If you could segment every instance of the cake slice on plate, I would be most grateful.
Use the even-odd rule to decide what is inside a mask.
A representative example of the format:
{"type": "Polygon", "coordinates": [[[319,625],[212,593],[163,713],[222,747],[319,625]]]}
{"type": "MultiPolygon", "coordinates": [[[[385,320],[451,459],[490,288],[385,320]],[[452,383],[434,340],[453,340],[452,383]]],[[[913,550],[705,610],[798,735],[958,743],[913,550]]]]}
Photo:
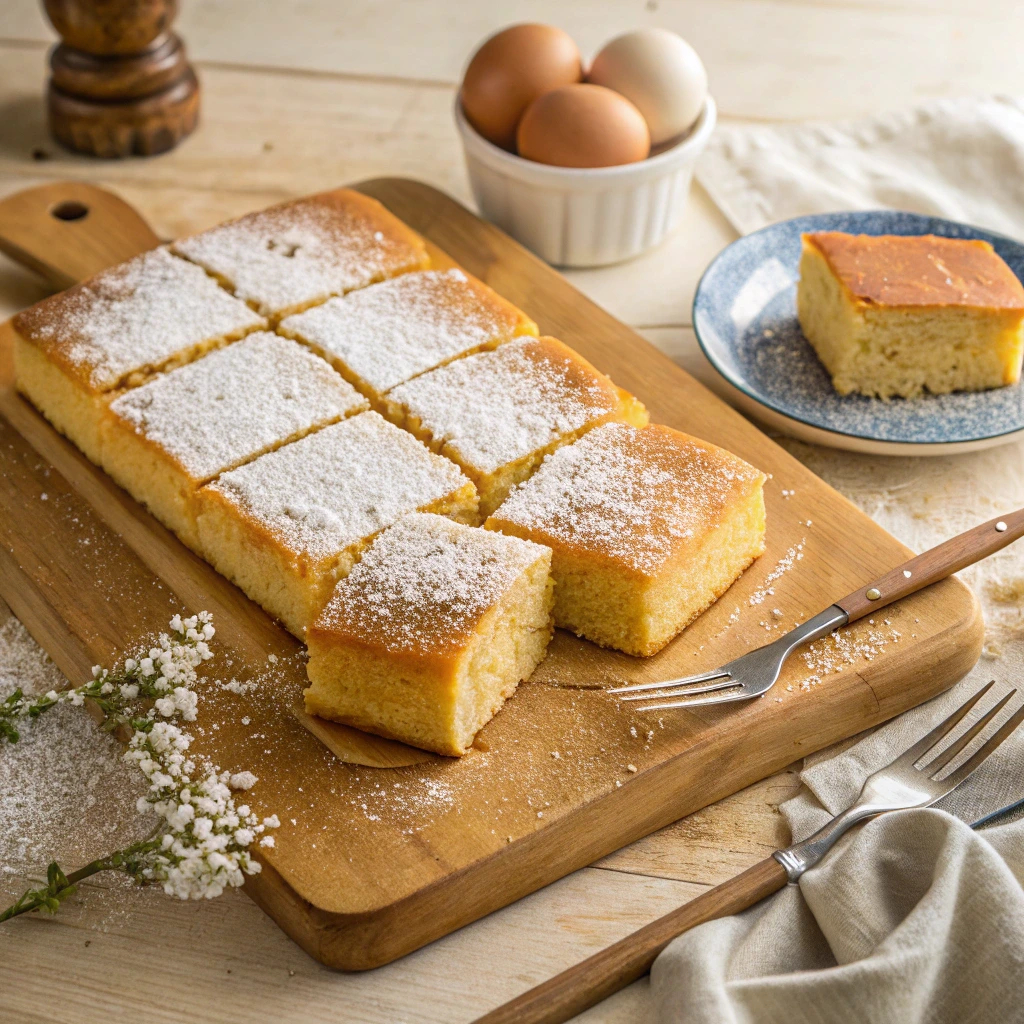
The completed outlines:
{"type": "Polygon", "coordinates": [[[119,389],[136,385],[156,373],[184,363],[266,325],[262,317],[225,291],[200,268],[159,248],[98,274],[78,285],[42,301],[14,317],[14,356],[17,388],[94,462],[100,463],[100,420],[106,404],[119,389]]]}
{"type": "Polygon", "coordinates": [[[197,489],[222,473],[344,417],[368,408],[368,403],[324,361],[297,343],[263,331],[119,395],[111,404],[103,420],[101,443],[102,468],[194,550],[198,550],[195,498],[197,489]]]}
{"type": "Polygon", "coordinates": [[[380,408],[385,392],[402,382],[466,354],[498,345],[519,334],[537,335],[536,325],[521,311],[478,280],[458,268],[412,273],[332,300],[281,322],[281,332],[313,347],[380,408]]]}
{"type": "Polygon", "coordinates": [[[385,398],[389,417],[427,442],[432,448],[456,462],[475,483],[481,497],[481,515],[486,516],[499,506],[513,485],[530,476],[545,455],[601,423],[615,420],[643,427],[649,418],[641,402],[620,388],[569,347],[552,337],[516,339],[494,350],[473,355],[420,376],[392,390],[385,398]]]}
{"type": "Polygon", "coordinates": [[[530,479],[517,487],[485,524],[487,528],[540,543],[552,549],[556,623],[599,644],[636,655],[651,656],[722,595],[764,549],[765,515],[763,496],[764,474],[726,451],[665,426],[653,425],[641,429],[611,422],[593,429],[577,442],[554,451],[530,479]]]}
{"type": "Polygon", "coordinates": [[[306,710],[314,714],[442,754],[462,755],[469,749],[477,732],[542,660],[552,633],[551,551],[539,545],[458,524],[440,516],[412,514],[380,534],[348,576],[339,582],[327,606],[307,632],[309,689],[305,691],[306,710]]]}
{"type": "Polygon", "coordinates": [[[300,638],[327,600],[337,578],[345,575],[373,536],[414,510],[436,512],[471,522],[476,520],[478,501],[474,486],[453,463],[430,452],[422,443],[373,412],[364,412],[332,425],[226,473],[199,490],[197,524],[200,547],[206,560],[300,638]]]}
{"type": "Polygon", "coordinates": [[[801,328],[828,371],[839,394],[855,392],[870,396],[912,398],[926,392],[978,391],[1016,383],[1020,378],[1024,337],[1024,286],[987,241],[927,236],[874,236],[821,232],[804,235],[796,304],[801,328]]]}
{"type": "Polygon", "coordinates": [[[274,320],[335,296],[408,271],[430,266],[423,239],[375,200],[351,189],[338,189],[285,203],[244,216],[174,243],[174,251],[202,266],[256,310],[274,320]]]}

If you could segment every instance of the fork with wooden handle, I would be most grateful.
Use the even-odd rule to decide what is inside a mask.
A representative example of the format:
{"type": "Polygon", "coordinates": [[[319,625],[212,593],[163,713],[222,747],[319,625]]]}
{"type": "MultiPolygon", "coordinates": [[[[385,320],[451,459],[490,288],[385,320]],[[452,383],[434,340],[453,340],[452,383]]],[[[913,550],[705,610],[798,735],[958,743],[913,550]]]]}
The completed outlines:
{"type": "Polygon", "coordinates": [[[972,755],[942,778],[937,778],[998,716],[1017,691],[1012,689],[956,739],[946,745],[919,768],[918,764],[951,732],[991,688],[991,682],[979,690],[935,728],[889,764],[869,776],[854,804],[809,838],[771,856],[732,879],[716,887],[566,971],[478,1019],[474,1024],[562,1024],[645,974],[661,951],[675,938],[698,924],[743,911],[793,881],[821,861],[842,835],[857,824],[887,812],[930,806],[961,784],[1024,720],[1024,705],[1017,709],[972,755]]]}
{"type": "Polygon", "coordinates": [[[774,685],[786,660],[798,646],[825,636],[841,626],[859,619],[935,583],[1001,549],[1024,535],[1024,508],[1003,516],[993,519],[946,541],[898,566],[817,614],[775,641],[754,650],[716,669],[686,677],[614,688],[607,691],[626,701],[636,701],[641,710],[662,710],[725,703],[760,696],[774,685]]]}

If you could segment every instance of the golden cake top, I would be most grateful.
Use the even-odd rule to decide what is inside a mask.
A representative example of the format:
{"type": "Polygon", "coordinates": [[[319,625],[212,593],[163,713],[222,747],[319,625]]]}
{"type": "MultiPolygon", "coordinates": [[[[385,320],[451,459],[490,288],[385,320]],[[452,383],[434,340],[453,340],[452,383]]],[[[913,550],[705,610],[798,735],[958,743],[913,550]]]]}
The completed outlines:
{"type": "Polygon", "coordinates": [[[280,315],[404,272],[430,265],[425,246],[419,236],[375,200],[350,189],[340,189],[292,201],[250,214],[174,243],[174,250],[226,281],[235,293],[266,316],[280,315]]]}
{"type": "Polygon", "coordinates": [[[110,412],[141,436],[164,449],[194,481],[203,482],[312,429],[368,407],[366,400],[324,361],[297,343],[263,331],[124,393],[110,405],[110,412]]]}
{"type": "Polygon", "coordinates": [[[854,298],[863,303],[890,307],[959,306],[1024,311],[1024,286],[989,243],[981,240],[954,239],[932,235],[916,236],[884,236],[853,235],[840,232],[819,232],[803,235],[804,243],[817,249],[854,298]]]}
{"type": "Polygon", "coordinates": [[[436,514],[407,514],[377,538],[350,573],[337,586],[332,597],[312,628],[323,637],[327,634],[385,651],[442,654],[463,648],[472,639],[484,615],[498,603],[525,570],[548,554],[548,549],[537,544],[459,524],[436,514]]]}
{"type": "Polygon", "coordinates": [[[160,247],[96,275],[23,311],[14,320],[15,329],[67,372],[98,392],[112,389],[133,375],[158,369],[210,341],[237,336],[266,325],[263,319],[221,287],[203,270],[160,247]]]}
{"type": "Polygon", "coordinates": [[[640,428],[612,422],[593,429],[581,439],[550,454],[533,477],[518,486],[486,524],[499,530],[504,522],[529,530],[537,542],[566,547],[645,575],[655,575],[667,561],[717,527],[724,510],[762,485],[765,475],[731,453],[666,426],[656,425],[640,428]]]}
{"type": "Polygon", "coordinates": [[[421,442],[373,412],[364,412],[337,423],[220,476],[209,487],[237,506],[241,513],[290,551],[318,560],[334,556],[395,522],[401,515],[428,506],[465,486],[468,482],[456,465],[430,452],[421,442]]]}
{"type": "Polygon", "coordinates": [[[282,321],[282,331],[315,345],[341,361],[360,380],[379,393],[480,346],[501,342],[519,333],[535,333],[536,327],[521,311],[462,270],[413,272],[333,300],[282,321]]]}
{"type": "Polygon", "coordinates": [[[463,358],[408,382],[393,390],[389,397],[403,405],[464,464],[488,473],[541,449],[617,410],[622,393],[610,380],[570,348],[552,337],[515,339],[494,350],[463,358]]]}

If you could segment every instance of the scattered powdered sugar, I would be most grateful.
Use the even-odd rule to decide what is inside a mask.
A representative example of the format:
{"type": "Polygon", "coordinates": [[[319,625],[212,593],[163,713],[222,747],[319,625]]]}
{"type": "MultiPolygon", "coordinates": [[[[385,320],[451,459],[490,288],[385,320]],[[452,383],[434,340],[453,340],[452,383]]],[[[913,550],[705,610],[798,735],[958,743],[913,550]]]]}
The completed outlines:
{"type": "Polygon", "coordinates": [[[193,479],[202,482],[276,446],[368,405],[327,363],[297,343],[262,331],[126,393],[113,402],[109,409],[139,433],[169,452],[193,479]]]}
{"type": "Polygon", "coordinates": [[[617,391],[605,376],[579,362],[577,356],[556,340],[526,338],[510,341],[495,350],[473,355],[425,374],[396,388],[389,396],[419,419],[435,440],[446,442],[452,454],[481,472],[490,472],[547,446],[616,410],[617,391]]]}
{"type": "Polygon", "coordinates": [[[265,526],[293,551],[319,559],[339,554],[353,544],[392,524],[402,515],[438,501],[468,483],[456,465],[432,453],[419,441],[373,412],[365,412],[328,427],[221,476],[211,486],[265,526]]]}
{"type": "Polygon", "coordinates": [[[225,337],[235,337],[265,325],[261,317],[223,289],[200,268],[159,248],[97,275],[24,311],[15,319],[18,331],[100,390],[110,390],[131,374],[160,367],[205,343],[225,337]]]}
{"type": "Polygon", "coordinates": [[[348,636],[393,650],[440,651],[471,636],[483,614],[496,604],[527,568],[546,555],[546,547],[485,530],[464,526],[436,514],[409,514],[380,535],[349,574],[339,584],[320,621],[319,628],[340,629],[348,636]]]}
{"type": "Polygon", "coordinates": [[[283,332],[314,345],[342,361],[351,372],[378,392],[383,392],[416,375],[480,347],[506,340],[515,334],[519,321],[516,310],[458,269],[412,273],[352,293],[286,319],[280,326],[283,332]]]}
{"type": "Polygon", "coordinates": [[[606,555],[642,572],[656,572],[683,541],[715,529],[729,502],[752,490],[764,476],[730,453],[658,425],[641,429],[612,422],[593,429],[580,440],[549,455],[533,477],[516,488],[494,516],[499,526],[503,521],[536,531],[536,540],[549,538],[606,555]]]}
{"type": "MultiPolygon", "coordinates": [[[[38,874],[54,857],[65,863],[83,863],[145,836],[153,828],[155,818],[136,814],[135,803],[144,790],[144,779],[120,760],[121,746],[113,736],[102,732],[90,717],[71,705],[60,705],[38,719],[18,721],[19,743],[5,743],[0,754],[0,894],[12,899],[23,890],[25,877],[38,874]]],[[[0,698],[20,687],[27,695],[65,689],[68,682],[12,615],[0,627],[0,698]]],[[[0,618],[7,610],[0,604],[0,618]]]]}
{"type": "Polygon", "coordinates": [[[813,675],[801,683],[801,688],[807,690],[821,681],[821,677],[831,673],[838,672],[860,660],[870,661],[882,654],[889,643],[900,641],[902,634],[887,620],[877,626],[874,620],[869,620],[866,628],[859,626],[835,632],[806,646],[799,654],[813,675]]]}
{"type": "Polygon", "coordinates": [[[344,191],[299,200],[256,212],[175,243],[174,250],[227,281],[237,295],[268,315],[282,313],[417,267],[424,262],[424,252],[412,232],[373,201],[352,192],[344,191]]]}
{"type": "MultiPolygon", "coordinates": [[[[749,598],[749,606],[761,605],[770,596],[774,596],[774,584],[793,567],[795,563],[804,557],[803,551],[806,540],[804,536],[799,543],[787,549],[786,553],[776,564],[749,598]]],[[[781,614],[777,617],[781,619],[781,614]]]]}

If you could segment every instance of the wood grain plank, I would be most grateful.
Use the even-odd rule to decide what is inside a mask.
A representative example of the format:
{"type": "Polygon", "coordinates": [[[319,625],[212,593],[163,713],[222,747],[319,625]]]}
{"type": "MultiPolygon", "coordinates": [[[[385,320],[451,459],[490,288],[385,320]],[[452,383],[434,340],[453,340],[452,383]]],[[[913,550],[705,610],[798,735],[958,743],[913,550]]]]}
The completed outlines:
{"type": "MultiPolygon", "coordinates": [[[[222,0],[184,5],[177,24],[201,70],[203,61],[433,82],[454,85],[474,46],[503,25],[517,21],[555,21],[571,33],[589,56],[613,35],[648,23],[674,29],[688,38],[703,56],[719,106],[727,116],[773,120],[862,115],[936,96],[1024,90],[1024,76],[1016,41],[1024,31],[1024,10],[1013,0],[987,0],[967,6],[953,0],[888,2],[871,0],[659,0],[656,4],[623,5],[612,0],[563,0],[555,8],[538,0],[501,0],[483,5],[469,0],[448,0],[443,8],[413,0],[391,0],[385,11],[371,0],[347,3],[343,10],[329,0],[306,0],[298,10],[271,0],[222,0]],[[928,55],[908,62],[907,54],[928,55]],[[849,88],[855,73],[858,87],[849,88]]],[[[31,0],[16,0],[0,17],[0,35],[40,41],[53,38],[31,0]]]]}

